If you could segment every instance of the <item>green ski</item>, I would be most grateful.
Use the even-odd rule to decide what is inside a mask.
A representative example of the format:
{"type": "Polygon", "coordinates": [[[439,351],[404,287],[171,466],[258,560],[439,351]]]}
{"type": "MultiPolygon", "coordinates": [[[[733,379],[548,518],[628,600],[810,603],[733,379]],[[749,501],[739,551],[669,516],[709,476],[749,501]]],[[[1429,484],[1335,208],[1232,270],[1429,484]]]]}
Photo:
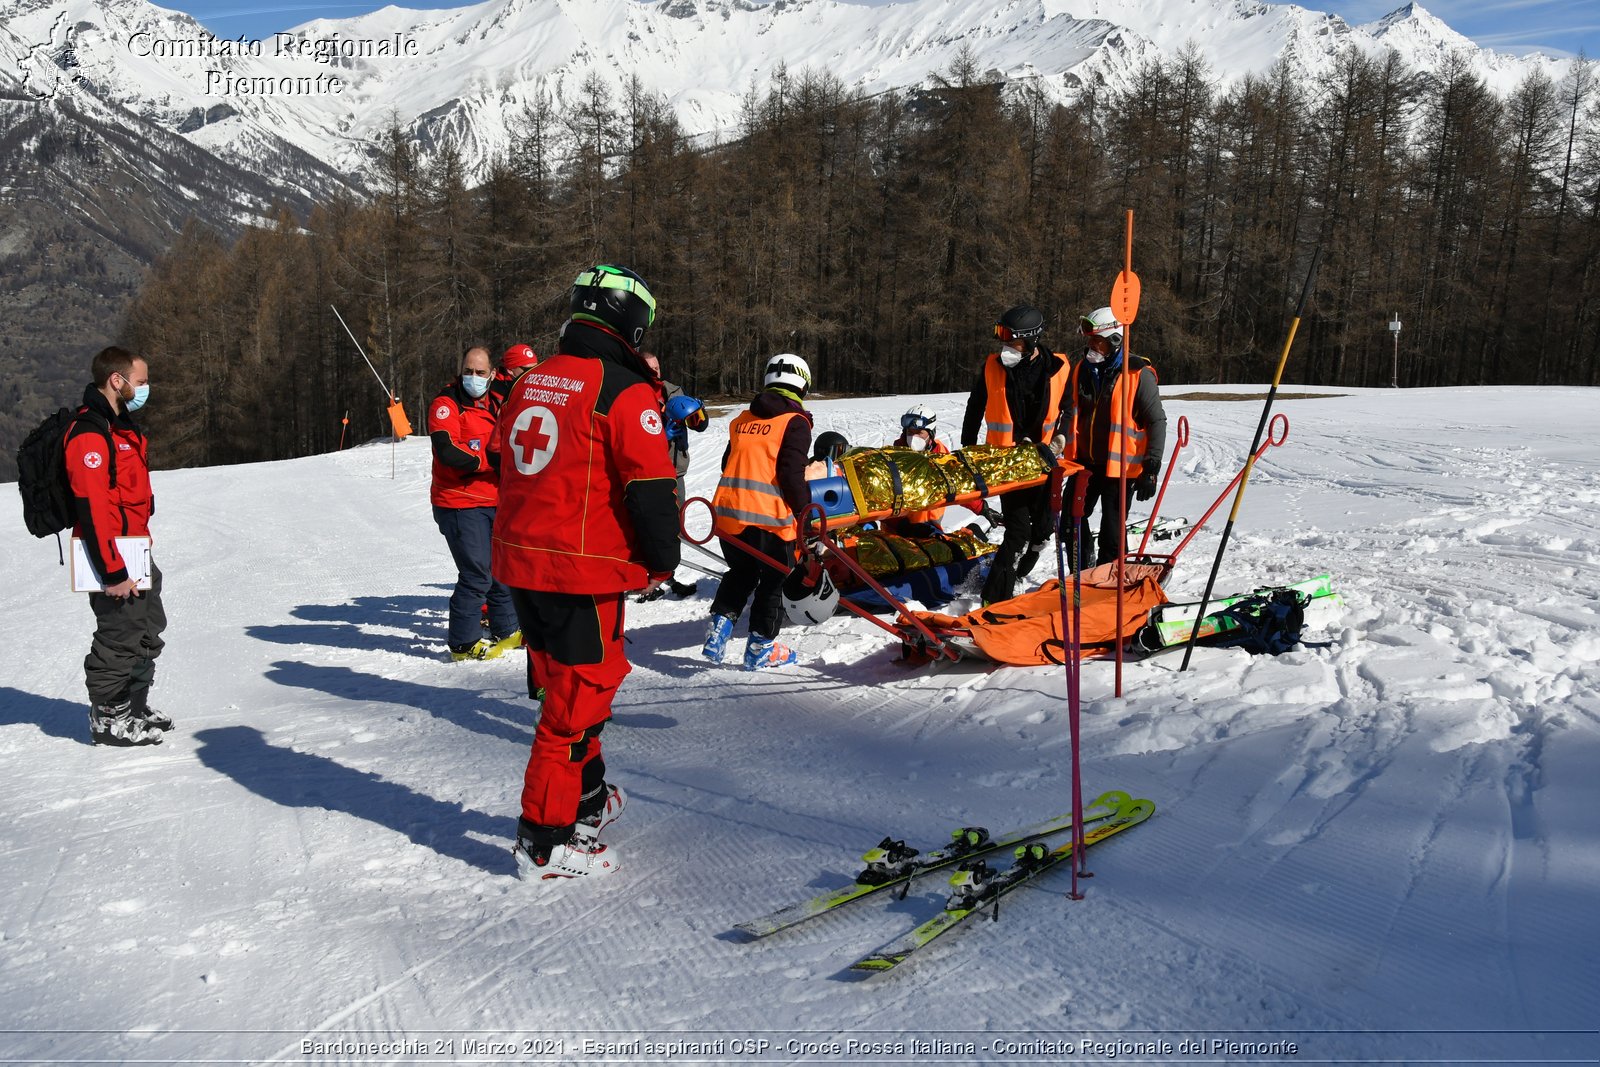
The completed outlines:
{"type": "MultiPolygon", "coordinates": [[[[753,938],[762,938],[891,887],[904,885],[900,896],[904,896],[912,880],[921,873],[1070,829],[1073,820],[1070,813],[994,837],[982,827],[964,827],[953,832],[951,845],[924,853],[888,838],[862,856],[867,865],[852,884],[785,907],[760,918],[737,924],[734,929],[753,938]]],[[[1126,792],[1113,790],[1102,794],[1084,810],[1085,824],[1114,817],[1133,801],[1126,792]]]]}
{"type": "MultiPolygon", "coordinates": [[[[884,948],[851,964],[852,969],[873,972],[890,970],[902,963],[915,952],[971,916],[992,908],[997,919],[999,898],[1060,864],[1073,861],[1074,845],[1069,841],[1053,849],[1040,842],[1025,843],[1017,848],[1015,862],[1009,867],[994,872],[982,859],[966,859],[950,881],[955,889],[942,912],[884,948]]],[[[1155,807],[1151,800],[1129,800],[1116,814],[1085,831],[1085,848],[1143,822],[1153,814],[1155,807]]]]}

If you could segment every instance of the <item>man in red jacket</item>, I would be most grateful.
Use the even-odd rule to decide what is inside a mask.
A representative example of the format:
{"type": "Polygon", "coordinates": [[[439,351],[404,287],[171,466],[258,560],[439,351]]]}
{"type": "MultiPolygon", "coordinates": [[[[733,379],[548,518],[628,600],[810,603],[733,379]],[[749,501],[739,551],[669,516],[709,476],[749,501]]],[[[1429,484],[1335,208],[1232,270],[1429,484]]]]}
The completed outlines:
{"type": "Polygon", "coordinates": [[[165,645],[160,635],[166,626],[160,569],[149,559],[150,589],[138,591],[116,538],[150,537],[149,520],[154,511],[145,437],[129,415],[145,404],[149,391],[148,361],[117,346],[98,352],[92,363],[93,383],[85,389],[83,403],[65,438],[65,465],[78,516],[72,536],[81,539],[90,562],[101,579],[103,592],[88,594],[97,626],[84,667],[90,705],[90,733],[94,743],[124,746],[158,744],[173,724],[171,718],[149,707],[148,692],[154,677],[154,662],[165,645]]]}
{"type": "Polygon", "coordinates": [[[511,384],[525,369],[537,365],[539,361],[538,355],[530,345],[518,342],[511,345],[504,351],[494,373],[489,389],[490,411],[497,415],[510,389],[511,384]]]}
{"type": "Polygon", "coordinates": [[[515,856],[523,878],[565,878],[613,873],[618,857],[598,837],[625,807],[625,793],[608,782],[599,739],[628,666],[623,641],[625,593],[655,589],[670,577],[679,560],[675,471],[668,452],[660,398],[639,347],[655,315],[655,300],[642,278],[627,268],[600,264],[579,274],[571,292],[571,317],[564,327],[557,352],[517,379],[500,413],[499,427],[502,474],[500,504],[494,527],[493,572],[509,588],[530,654],[530,692],[546,690],[524,780],[515,856]]]}
{"type": "Polygon", "coordinates": [[[452,660],[492,659],[522,644],[508,590],[491,575],[491,540],[498,494],[498,475],[494,444],[495,420],[488,394],[491,373],[487,349],[472,346],[463,355],[459,376],[444,387],[429,405],[428,428],[433,451],[431,498],[436,523],[445,537],[459,574],[449,605],[448,643],[452,660]],[[482,637],[480,616],[487,602],[490,637],[482,637]]]}

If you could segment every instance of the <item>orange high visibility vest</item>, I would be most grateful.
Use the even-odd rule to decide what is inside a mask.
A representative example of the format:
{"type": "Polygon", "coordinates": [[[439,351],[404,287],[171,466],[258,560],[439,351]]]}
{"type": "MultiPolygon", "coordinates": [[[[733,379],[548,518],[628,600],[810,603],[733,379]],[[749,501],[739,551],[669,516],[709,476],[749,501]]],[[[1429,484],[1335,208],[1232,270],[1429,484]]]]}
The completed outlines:
{"type": "Polygon", "coordinates": [[[752,526],[768,529],[787,542],[797,538],[795,516],[777,484],[777,458],[788,424],[798,413],[790,412],[765,420],[746,410],[730,423],[730,454],[721,479],[712,499],[715,533],[731,537],[752,526]]]}
{"type": "Polygon", "coordinates": [[[1009,446],[1017,443],[1019,436],[1028,437],[1037,443],[1048,444],[1051,436],[1051,431],[1061,412],[1061,401],[1070,377],[1070,360],[1058,353],[1052,353],[1062,361],[1062,366],[1049,380],[1049,395],[1044,419],[1038,433],[1029,433],[1027,429],[1020,435],[1015,430],[1006,395],[1006,380],[1005,369],[996,352],[987,357],[984,370],[986,393],[985,421],[986,427],[986,444],[993,446],[1009,446]]]}
{"type": "MultiPolygon", "coordinates": [[[[1112,391],[1110,424],[1104,429],[1109,436],[1105,476],[1110,478],[1122,477],[1123,463],[1119,461],[1119,435],[1121,455],[1126,462],[1126,478],[1137,478],[1142,472],[1147,450],[1147,434],[1145,428],[1136,424],[1124,427],[1119,420],[1124,410],[1124,388],[1133,390],[1128,396],[1136,396],[1141,375],[1147,371],[1154,375],[1154,367],[1147,365],[1117,374],[1112,391]]],[[[1066,454],[1075,458],[1078,454],[1078,376],[1082,363],[1071,366],[1070,381],[1072,441],[1066,454]]],[[[1091,434],[1098,432],[1100,428],[1094,425],[1098,408],[1089,412],[1085,432],[1091,434]]]]}

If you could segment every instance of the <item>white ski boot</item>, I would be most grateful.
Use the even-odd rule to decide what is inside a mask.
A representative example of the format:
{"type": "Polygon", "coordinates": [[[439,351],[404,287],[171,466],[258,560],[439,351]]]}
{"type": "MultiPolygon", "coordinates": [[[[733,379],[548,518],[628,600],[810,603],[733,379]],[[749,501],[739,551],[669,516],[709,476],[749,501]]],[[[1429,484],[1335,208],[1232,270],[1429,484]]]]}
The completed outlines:
{"type": "Polygon", "coordinates": [[[598,812],[576,823],[574,829],[574,839],[581,838],[591,843],[597,840],[599,836],[624,810],[627,802],[626,793],[618,786],[609,783],[606,787],[606,797],[604,805],[598,812]]]}
{"type": "Polygon", "coordinates": [[[608,846],[575,832],[568,842],[556,846],[543,856],[524,839],[520,838],[513,849],[519,876],[524,881],[566,878],[584,878],[613,874],[621,868],[615,853],[608,846]]]}

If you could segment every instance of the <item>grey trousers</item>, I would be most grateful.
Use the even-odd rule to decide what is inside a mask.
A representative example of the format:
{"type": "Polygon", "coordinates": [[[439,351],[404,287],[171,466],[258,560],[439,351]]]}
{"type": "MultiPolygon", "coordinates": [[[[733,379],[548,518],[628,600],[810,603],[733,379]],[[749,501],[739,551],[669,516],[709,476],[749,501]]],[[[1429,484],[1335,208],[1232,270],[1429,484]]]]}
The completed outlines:
{"type": "Polygon", "coordinates": [[[90,593],[89,598],[97,623],[90,650],[84,662],[86,687],[91,704],[109,704],[134,699],[136,691],[147,690],[153,681],[155,660],[164,646],[161,634],[168,624],[161,597],[163,573],[151,560],[152,588],[121,601],[101,593],[90,593]]]}

